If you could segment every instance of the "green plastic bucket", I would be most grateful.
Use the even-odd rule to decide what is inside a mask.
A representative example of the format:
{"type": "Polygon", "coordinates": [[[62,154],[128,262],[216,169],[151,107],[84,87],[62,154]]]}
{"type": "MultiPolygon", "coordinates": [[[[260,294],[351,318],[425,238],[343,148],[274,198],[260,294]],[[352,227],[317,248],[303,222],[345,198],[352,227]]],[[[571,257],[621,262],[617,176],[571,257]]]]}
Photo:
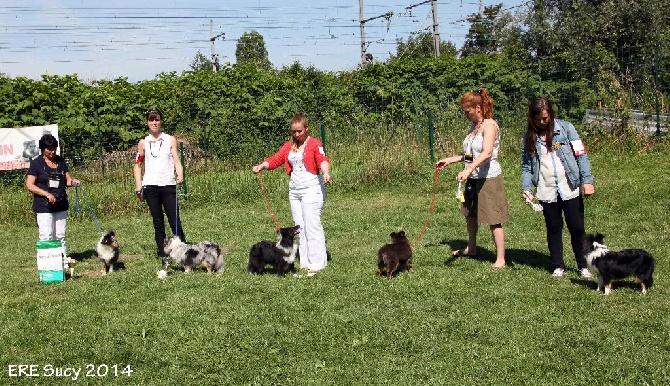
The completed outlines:
{"type": "Polygon", "coordinates": [[[47,241],[36,241],[37,257],[37,266],[40,281],[45,283],[64,282],[63,260],[64,258],[62,244],[60,240],[51,240],[47,241]]]}

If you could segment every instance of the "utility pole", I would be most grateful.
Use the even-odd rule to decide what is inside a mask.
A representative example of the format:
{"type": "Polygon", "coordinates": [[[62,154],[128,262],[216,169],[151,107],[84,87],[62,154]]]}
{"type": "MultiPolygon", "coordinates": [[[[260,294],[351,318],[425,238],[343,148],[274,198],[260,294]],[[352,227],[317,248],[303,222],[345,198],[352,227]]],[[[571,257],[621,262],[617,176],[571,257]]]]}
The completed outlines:
{"type": "Polygon", "coordinates": [[[440,57],[440,37],[438,29],[437,6],[437,0],[431,0],[431,4],[433,23],[433,33],[435,53],[435,57],[440,57]]]}
{"type": "Polygon", "coordinates": [[[382,15],[381,15],[366,19],[363,19],[363,0],[359,0],[359,20],[361,40],[361,64],[365,65],[368,61],[368,57],[372,56],[366,54],[366,47],[365,38],[364,25],[366,22],[381,18],[386,18],[388,22],[393,15],[393,12],[388,12],[382,15]]]}
{"type": "MultiPolygon", "coordinates": [[[[420,3],[411,5],[404,8],[407,10],[411,9],[415,7],[429,3],[431,3],[432,17],[433,20],[432,31],[434,42],[434,49],[435,57],[440,57],[440,38],[438,29],[437,6],[437,0],[427,0],[420,3]]],[[[481,0],[479,0],[481,5],[481,0]]]]}
{"type": "Polygon", "coordinates": [[[218,57],[215,52],[215,40],[220,37],[224,37],[222,38],[225,39],[225,32],[219,34],[215,36],[214,37],[213,28],[213,21],[214,20],[210,19],[210,37],[211,55],[212,71],[217,73],[219,65],[218,57]]]}
{"type": "Polygon", "coordinates": [[[363,0],[359,0],[359,22],[360,26],[361,50],[361,64],[365,64],[366,60],[365,55],[366,48],[365,39],[364,25],[363,18],[363,0]]]}

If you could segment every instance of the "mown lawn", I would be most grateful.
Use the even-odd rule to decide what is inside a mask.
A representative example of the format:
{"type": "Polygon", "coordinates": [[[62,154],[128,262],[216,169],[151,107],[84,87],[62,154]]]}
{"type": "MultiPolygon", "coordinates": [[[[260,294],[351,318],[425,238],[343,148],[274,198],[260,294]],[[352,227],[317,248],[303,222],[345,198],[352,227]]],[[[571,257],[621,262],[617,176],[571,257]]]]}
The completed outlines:
{"type": "MultiPolygon", "coordinates": [[[[271,385],[670,385],[670,326],[669,267],[667,249],[670,237],[670,178],[657,154],[633,156],[592,156],[597,194],[586,200],[587,230],[602,232],[611,249],[644,248],[656,258],[655,283],[646,297],[632,280],[618,281],[610,297],[594,291],[597,283],[580,279],[566,241],[567,276],[560,280],[551,279],[542,216],[522,204],[519,195],[519,166],[510,162],[504,169],[512,219],[505,225],[509,268],[494,273],[488,269],[495,256],[488,228],[480,229],[480,257],[451,259],[448,251],[463,245],[467,233],[455,199],[455,169],[442,171],[435,215],[414,250],[415,269],[389,280],[376,276],[376,252],[392,231],[405,230],[413,243],[429,215],[433,178],[412,186],[368,189],[338,189],[335,167],[324,218],[331,260],[328,269],[311,278],[251,276],[245,271],[249,246],[260,239],[274,239],[274,226],[260,190],[256,199],[223,199],[207,205],[183,205],[183,224],[189,240],[212,239],[229,249],[225,273],[208,275],[200,270],[188,275],[174,269],[165,281],[158,280],[150,217],[142,205],[131,215],[99,217],[104,229],[114,228],[120,240],[124,269],[102,278],[93,251],[99,232],[89,216],[74,217],[68,225],[69,253],[79,260],[73,279],[60,284],[39,284],[35,263],[36,226],[27,221],[3,227],[0,252],[0,366],[0,384],[271,385]],[[48,376],[55,367],[81,369],[76,383],[71,377],[48,376]],[[34,365],[35,377],[17,376],[20,365],[34,365]]],[[[269,187],[272,205],[282,226],[290,221],[284,185],[269,187]]],[[[19,200],[15,196],[26,192],[0,192],[2,200],[19,200]]]]}

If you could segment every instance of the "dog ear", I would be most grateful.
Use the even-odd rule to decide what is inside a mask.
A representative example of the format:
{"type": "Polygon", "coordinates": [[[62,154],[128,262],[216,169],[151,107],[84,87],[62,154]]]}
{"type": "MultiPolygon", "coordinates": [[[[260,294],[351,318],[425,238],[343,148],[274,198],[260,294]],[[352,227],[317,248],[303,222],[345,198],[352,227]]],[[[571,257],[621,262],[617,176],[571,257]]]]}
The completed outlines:
{"type": "Polygon", "coordinates": [[[396,237],[396,232],[392,232],[390,235],[390,236],[392,239],[396,237]]]}
{"type": "Polygon", "coordinates": [[[399,237],[405,237],[406,235],[404,231],[400,231],[398,234],[399,237]]]}
{"type": "Polygon", "coordinates": [[[595,237],[595,241],[599,243],[599,244],[603,244],[604,239],[604,235],[600,233],[597,233],[595,237]]]}

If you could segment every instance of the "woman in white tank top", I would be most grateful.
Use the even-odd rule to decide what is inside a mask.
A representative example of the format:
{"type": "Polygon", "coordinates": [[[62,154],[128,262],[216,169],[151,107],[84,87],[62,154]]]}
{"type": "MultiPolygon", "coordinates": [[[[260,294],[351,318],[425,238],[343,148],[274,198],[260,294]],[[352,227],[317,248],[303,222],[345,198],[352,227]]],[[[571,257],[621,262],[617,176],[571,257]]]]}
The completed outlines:
{"type": "Polygon", "coordinates": [[[183,168],[179,156],[176,139],[162,131],[163,116],[159,110],[151,110],[146,113],[147,124],[149,128],[149,135],[139,141],[136,160],[133,169],[136,186],[136,194],[139,199],[144,198],[146,201],[153,219],[154,234],[158,256],[162,258],[167,256],[163,249],[164,241],[166,237],[164,219],[166,215],[173,234],[179,236],[182,241],[186,242],[177,207],[177,194],[176,185],[183,183],[183,168]],[[146,164],[142,175],[142,163],[146,164]]]}
{"type": "Polygon", "coordinates": [[[504,232],[501,224],[509,219],[508,207],[501,167],[497,159],[500,139],[500,128],[492,116],[493,102],[486,89],[481,88],[464,94],[460,101],[461,107],[466,116],[471,123],[470,130],[463,143],[463,153],[439,160],[435,165],[436,169],[441,169],[452,163],[464,161],[464,169],[458,173],[456,180],[460,183],[465,183],[464,201],[461,206],[461,213],[465,216],[468,233],[468,243],[466,247],[452,252],[452,256],[476,256],[477,252],[476,238],[479,224],[489,225],[496,249],[496,260],[491,267],[492,270],[497,270],[506,266],[504,240],[504,232]]]}

